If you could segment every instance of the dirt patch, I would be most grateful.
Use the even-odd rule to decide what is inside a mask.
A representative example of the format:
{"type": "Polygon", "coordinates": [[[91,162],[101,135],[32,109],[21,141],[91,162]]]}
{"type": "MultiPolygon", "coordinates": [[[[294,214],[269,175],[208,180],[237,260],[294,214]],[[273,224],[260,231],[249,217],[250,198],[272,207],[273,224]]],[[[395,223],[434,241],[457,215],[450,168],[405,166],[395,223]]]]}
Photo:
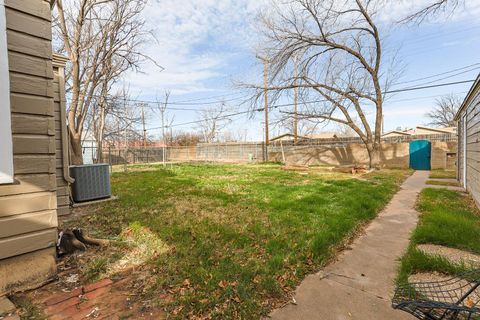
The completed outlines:
{"type": "MultiPolygon", "coordinates": [[[[164,310],[157,307],[157,303],[145,298],[145,292],[153,285],[152,280],[154,271],[147,264],[128,268],[124,273],[116,273],[107,279],[101,277],[93,282],[88,277],[88,271],[93,262],[101,258],[111,256],[111,247],[99,249],[89,248],[90,250],[81,254],[77,254],[62,258],[58,264],[58,276],[56,280],[38,289],[20,294],[13,297],[19,309],[17,313],[24,319],[162,319],[166,317],[164,310]]],[[[163,299],[171,299],[167,293],[163,299]]]]}
{"type": "Polygon", "coordinates": [[[151,302],[139,299],[138,289],[133,276],[128,276],[121,279],[117,279],[111,280],[107,278],[87,285],[77,286],[70,289],[60,287],[60,282],[55,282],[15,299],[17,303],[25,305],[26,301],[31,305],[35,305],[37,310],[34,318],[24,310],[20,310],[19,314],[24,318],[45,319],[164,319],[165,315],[164,311],[153,306],[151,302]]]}
{"type": "MultiPolygon", "coordinates": [[[[165,313],[158,305],[158,296],[154,303],[146,294],[155,284],[155,274],[157,270],[149,264],[149,260],[170,250],[158,237],[147,228],[137,225],[132,225],[120,234],[118,238],[111,241],[109,246],[105,247],[88,246],[87,250],[59,258],[57,265],[58,274],[56,280],[38,289],[15,296],[16,303],[20,306],[19,314],[28,319],[150,319],[165,319],[165,313]],[[106,280],[108,284],[99,289],[89,290],[97,283],[105,283],[106,280]],[[53,303],[50,297],[58,297],[58,301],[53,303]]],[[[160,300],[167,300],[172,299],[166,291],[160,300]]]]}
{"type": "Polygon", "coordinates": [[[427,254],[432,255],[437,255],[442,257],[454,263],[459,264],[465,263],[474,266],[480,266],[480,256],[466,251],[461,250],[433,244],[421,244],[417,246],[417,248],[427,254]]]}

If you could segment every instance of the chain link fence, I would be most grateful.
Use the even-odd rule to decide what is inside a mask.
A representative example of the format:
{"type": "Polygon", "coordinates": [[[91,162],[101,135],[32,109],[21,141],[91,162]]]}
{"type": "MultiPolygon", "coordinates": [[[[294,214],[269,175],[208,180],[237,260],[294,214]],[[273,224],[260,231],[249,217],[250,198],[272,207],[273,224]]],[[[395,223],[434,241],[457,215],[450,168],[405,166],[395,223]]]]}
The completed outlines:
{"type": "MultiPolygon", "coordinates": [[[[84,164],[101,162],[113,165],[170,162],[201,162],[234,163],[248,163],[263,162],[267,160],[279,160],[278,154],[299,150],[303,152],[310,148],[314,149],[319,147],[338,148],[344,148],[355,144],[362,145],[361,139],[354,137],[322,139],[309,139],[301,140],[294,144],[292,140],[274,141],[266,148],[263,142],[202,143],[192,146],[144,147],[115,148],[111,147],[104,148],[101,159],[96,159],[97,155],[96,145],[91,141],[84,142],[83,146],[84,164]],[[268,157],[265,156],[268,149],[268,157]]],[[[383,138],[383,143],[399,144],[421,139],[451,143],[457,141],[457,134],[438,134],[434,135],[400,136],[383,138]]]]}

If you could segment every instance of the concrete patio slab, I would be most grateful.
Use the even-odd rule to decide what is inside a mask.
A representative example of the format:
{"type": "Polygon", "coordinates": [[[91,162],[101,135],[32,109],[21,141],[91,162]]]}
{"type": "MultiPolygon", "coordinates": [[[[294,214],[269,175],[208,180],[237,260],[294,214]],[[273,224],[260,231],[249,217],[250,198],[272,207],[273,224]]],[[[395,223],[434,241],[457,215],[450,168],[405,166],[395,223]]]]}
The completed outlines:
{"type": "Polygon", "coordinates": [[[456,183],[460,182],[456,179],[448,178],[430,178],[427,180],[432,181],[448,183],[456,183]]]}
{"type": "Polygon", "coordinates": [[[397,274],[398,260],[403,254],[408,246],[410,233],[415,227],[418,220],[418,213],[415,209],[415,204],[418,194],[424,187],[429,175],[429,171],[417,171],[402,184],[401,189],[392,199],[383,211],[367,227],[364,234],[354,241],[350,250],[346,250],[339,256],[337,261],[329,265],[319,273],[309,276],[300,284],[295,293],[295,304],[290,304],[280,309],[275,310],[270,314],[271,318],[278,320],[289,319],[320,319],[324,320],[365,319],[381,319],[400,320],[415,319],[405,312],[394,310],[391,306],[391,301],[394,291],[394,280],[397,274]]]}

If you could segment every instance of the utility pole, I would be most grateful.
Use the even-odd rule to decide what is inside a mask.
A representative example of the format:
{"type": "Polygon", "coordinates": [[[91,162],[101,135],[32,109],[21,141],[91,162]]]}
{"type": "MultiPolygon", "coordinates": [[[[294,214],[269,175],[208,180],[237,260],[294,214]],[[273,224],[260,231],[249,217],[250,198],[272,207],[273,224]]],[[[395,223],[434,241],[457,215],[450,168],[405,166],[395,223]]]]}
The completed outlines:
{"type": "Polygon", "coordinates": [[[168,92],[165,92],[165,98],[164,103],[161,103],[157,101],[159,110],[161,115],[162,133],[162,161],[164,168],[166,165],[166,135],[165,128],[166,130],[165,121],[165,113],[167,108],[170,92],[166,91],[168,92]]]}
{"type": "Polygon", "coordinates": [[[126,104],[125,97],[124,98],[123,104],[124,106],[124,111],[123,109],[124,115],[125,124],[124,135],[124,172],[127,172],[127,156],[128,146],[127,131],[128,127],[127,116],[126,104]]]}
{"type": "MultiPolygon", "coordinates": [[[[165,153],[166,151],[165,130],[165,124],[164,118],[165,108],[161,107],[161,114],[162,132],[162,161],[164,168],[166,165],[166,157],[165,153]]],[[[166,107],[166,104],[165,105],[166,107]]]]}
{"type": "Polygon", "coordinates": [[[294,144],[297,144],[298,136],[298,91],[297,82],[298,72],[297,67],[298,69],[297,62],[297,56],[294,56],[294,144]]]}
{"type": "MultiPolygon", "coordinates": [[[[268,61],[264,60],[264,96],[265,102],[264,100],[265,118],[265,143],[268,147],[269,143],[269,131],[268,112],[268,88],[267,69],[267,62],[268,61]]],[[[267,162],[268,160],[268,152],[267,154],[267,162]]]]}
{"type": "Polygon", "coordinates": [[[268,111],[268,84],[267,71],[268,63],[267,59],[264,58],[258,55],[257,54],[257,58],[263,61],[264,69],[264,101],[265,123],[265,161],[268,161],[268,154],[269,136],[269,132],[268,111]]]}
{"type": "Polygon", "coordinates": [[[143,134],[143,146],[145,150],[146,146],[147,142],[146,135],[145,120],[144,107],[144,103],[141,103],[141,114],[142,118],[143,134]]]}

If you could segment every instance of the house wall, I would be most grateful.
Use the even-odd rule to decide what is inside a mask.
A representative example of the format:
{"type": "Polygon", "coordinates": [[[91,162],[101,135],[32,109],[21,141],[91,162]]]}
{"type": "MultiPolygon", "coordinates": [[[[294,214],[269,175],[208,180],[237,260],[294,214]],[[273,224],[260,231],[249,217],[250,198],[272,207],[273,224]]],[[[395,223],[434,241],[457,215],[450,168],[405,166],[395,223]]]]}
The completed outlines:
{"type": "Polygon", "coordinates": [[[65,90],[65,79],[64,70],[66,58],[54,54],[53,59],[54,82],[53,80],[54,90],[54,105],[55,127],[56,172],[57,198],[57,212],[58,216],[70,214],[70,200],[69,183],[73,183],[73,179],[69,176],[68,146],[65,109],[66,111],[65,90]]]}
{"type": "Polygon", "coordinates": [[[465,128],[463,121],[463,115],[466,113],[462,113],[462,118],[457,122],[458,133],[458,137],[457,150],[458,148],[457,157],[457,178],[460,182],[463,187],[464,175],[464,155],[465,151],[464,144],[464,132],[465,128]]]}
{"type": "Polygon", "coordinates": [[[57,213],[55,153],[55,124],[53,98],[54,93],[53,80],[51,37],[51,10],[49,1],[39,0],[5,0],[11,101],[11,116],[14,164],[14,184],[0,185],[0,295],[13,291],[36,286],[47,280],[55,274],[55,245],[57,234],[57,213]]]}
{"type": "Polygon", "coordinates": [[[480,86],[477,84],[465,106],[460,114],[459,123],[459,135],[458,144],[460,149],[458,163],[460,164],[458,172],[459,172],[459,181],[463,184],[463,180],[464,170],[463,165],[464,161],[464,157],[466,157],[466,188],[472,195],[478,204],[480,204],[480,120],[480,86]],[[464,148],[464,143],[463,139],[465,133],[466,138],[465,151],[464,148]],[[466,125],[464,125],[462,120],[465,115],[466,117],[466,125]]]}

